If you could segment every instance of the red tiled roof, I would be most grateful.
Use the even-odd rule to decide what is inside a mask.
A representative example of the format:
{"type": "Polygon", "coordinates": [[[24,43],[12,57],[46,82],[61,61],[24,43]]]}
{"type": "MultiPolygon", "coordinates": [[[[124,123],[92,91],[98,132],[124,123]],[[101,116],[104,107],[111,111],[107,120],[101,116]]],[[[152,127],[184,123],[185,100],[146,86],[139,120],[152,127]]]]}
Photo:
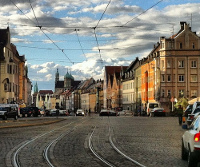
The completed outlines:
{"type": "Polygon", "coordinates": [[[105,66],[105,70],[107,74],[112,75],[116,72],[120,72],[122,68],[125,69],[129,66],[105,66]]]}
{"type": "Polygon", "coordinates": [[[51,90],[40,90],[39,93],[42,94],[46,94],[44,95],[49,94],[53,94],[53,91],[51,90]]]}

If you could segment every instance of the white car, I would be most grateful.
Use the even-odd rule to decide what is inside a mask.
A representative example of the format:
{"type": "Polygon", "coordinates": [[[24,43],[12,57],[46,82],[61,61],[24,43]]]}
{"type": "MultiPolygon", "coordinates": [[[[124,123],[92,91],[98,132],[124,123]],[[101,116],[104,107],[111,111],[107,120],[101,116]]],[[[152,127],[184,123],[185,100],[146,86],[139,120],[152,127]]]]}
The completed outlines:
{"type": "Polygon", "coordinates": [[[185,132],[182,137],[182,159],[184,160],[188,160],[188,167],[197,167],[198,163],[199,162],[200,162],[200,129],[200,116],[198,116],[194,121],[191,126],[190,129],[185,132]]]}
{"type": "Polygon", "coordinates": [[[76,113],[76,116],[84,116],[85,114],[83,110],[84,109],[78,109],[76,113]]]}
{"type": "Polygon", "coordinates": [[[192,114],[188,114],[187,123],[189,125],[191,125],[192,121],[199,115],[200,115],[200,106],[198,106],[198,107],[194,109],[191,113],[192,114]]]}

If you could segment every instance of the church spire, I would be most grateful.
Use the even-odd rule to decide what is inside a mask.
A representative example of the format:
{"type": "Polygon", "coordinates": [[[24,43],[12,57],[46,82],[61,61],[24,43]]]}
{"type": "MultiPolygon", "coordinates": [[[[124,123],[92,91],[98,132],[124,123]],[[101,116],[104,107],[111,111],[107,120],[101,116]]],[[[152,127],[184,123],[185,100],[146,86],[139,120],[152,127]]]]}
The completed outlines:
{"type": "Polygon", "coordinates": [[[34,93],[38,93],[38,86],[36,81],[36,84],[34,86],[34,93]]]}
{"type": "Polygon", "coordinates": [[[59,74],[58,69],[57,67],[57,71],[55,75],[55,82],[56,84],[58,80],[59,82],[59,74]]]}

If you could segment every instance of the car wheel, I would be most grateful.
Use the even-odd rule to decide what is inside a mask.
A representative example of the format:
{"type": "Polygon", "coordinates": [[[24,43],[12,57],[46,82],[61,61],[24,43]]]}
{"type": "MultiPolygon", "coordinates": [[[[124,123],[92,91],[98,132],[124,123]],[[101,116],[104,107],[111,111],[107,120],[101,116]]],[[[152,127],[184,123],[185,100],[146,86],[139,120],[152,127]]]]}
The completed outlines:
{"type": "Polygon", "coordinates": [[[18,116],[16,114],[14,118],[16,121],[18,118],[18,116]]]}
{"type": "Polygon", "coordinates": [[[7,115],[4,115],[3,120],[7,120],[7,115]]]}
{"type": "Polygon", "coordinates": [[[184,146],[184,145],[182,140],[182,149],[181,156],[182,160],[187,160],[188,156],[186,150],[184,146]]]}
{"type": "Polygon", "coordinates": [[[194,153],[190,151],[190,147],[189,149],[188,156],[188,167],[196,167],[197,166],[197,162],[194,156],[194,153]]]}

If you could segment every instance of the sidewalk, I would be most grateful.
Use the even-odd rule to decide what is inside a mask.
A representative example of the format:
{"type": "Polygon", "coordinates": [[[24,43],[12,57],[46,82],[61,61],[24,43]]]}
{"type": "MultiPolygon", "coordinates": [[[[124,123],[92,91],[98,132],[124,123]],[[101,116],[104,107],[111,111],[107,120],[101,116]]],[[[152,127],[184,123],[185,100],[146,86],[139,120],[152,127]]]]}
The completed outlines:
{"type": "Polygon", "coordinates": [[[35,118],[20,118],[17,120],[15,120],[11,118],[7,120],[0,120],[0,129],[5,128],[11,128],[24,127],[33,126],[46,125],[58,122],[65,120],[64,118],[56,118],[42,117],[42,118],[37,117],[35,118]]]}

